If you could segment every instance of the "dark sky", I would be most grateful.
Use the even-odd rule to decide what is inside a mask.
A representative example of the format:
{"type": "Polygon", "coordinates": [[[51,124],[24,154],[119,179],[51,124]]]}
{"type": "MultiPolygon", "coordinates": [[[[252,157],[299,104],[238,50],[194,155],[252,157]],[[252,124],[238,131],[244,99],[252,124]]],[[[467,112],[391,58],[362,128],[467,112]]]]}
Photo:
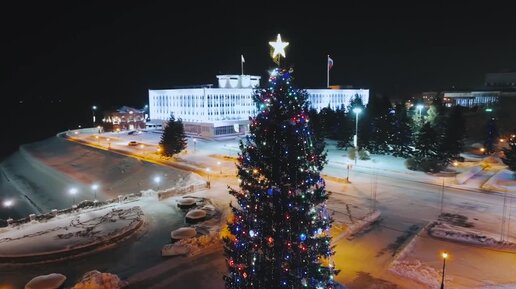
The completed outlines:
{"type": "Polygon", "coordinates": [[[4,6],[0,16],[2,53],[0,67],[1,75],[0,92],[3,100],[62,99],[107,107],[113,105],[143,105],[146,101],[148,88],[214,83],[216,73],[240,73],[240,54],[245,54],[245,72],[266,76],[266,71],[273,66],[268,55],[268,44],[279,32],[290,45],[287,51],[287,62],[295,68],[298,86],[307,88],[325,86],[326,55],[330,54],[334,61],[331,77],[333,83],[367,88],[394,97],[405,97],[416,91],[457,87],[472,87],[481,85],[486,72],[516,69],[516,25],[508,7],[485,1],[480,7],[470,3],[449,7],[436,2],[424,7],[384,4],[380,8],[375,4],[357,5],[341,0],[339,8],[334,2],[308,1],[310,5],[267,1],[242,1],[218,1],[214,4],[204,4],[199,1],[142,1],[138,5],[127,2],[91,1],[36,2],[19,1],[13,6],[4,6]]]}

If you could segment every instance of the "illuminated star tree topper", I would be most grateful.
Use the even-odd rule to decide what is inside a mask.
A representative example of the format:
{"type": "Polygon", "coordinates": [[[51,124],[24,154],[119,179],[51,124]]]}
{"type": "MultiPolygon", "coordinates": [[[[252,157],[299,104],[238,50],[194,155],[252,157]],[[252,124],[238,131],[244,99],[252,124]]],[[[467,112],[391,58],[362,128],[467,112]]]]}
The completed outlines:
{"type": "Polygon", "coordinates": [[[274,62],[276,62],[279,67],[280,63],[280,59],[282,55],[285,59],[286,57],[285,48],[290,44],[287,42],[283,42],[280,34],[277,34],[277,38],[275,42],[272,41],[268,43],[271,45],[273,50],[271,55],[274,62]]]}

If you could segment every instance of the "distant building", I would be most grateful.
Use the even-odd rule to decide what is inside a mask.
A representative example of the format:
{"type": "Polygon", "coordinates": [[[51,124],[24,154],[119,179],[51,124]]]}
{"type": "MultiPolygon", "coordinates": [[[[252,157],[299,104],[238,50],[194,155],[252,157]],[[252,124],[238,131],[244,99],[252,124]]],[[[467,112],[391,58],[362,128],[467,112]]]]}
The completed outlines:
{"type": "MultiPolygon", "coordinates": [[[[215,138],[232,137],[249,133],[249,117],[256,113],[256,107],[252,97],[254,89],[260,86],[260,77],[249,75],[218,75],[218,88],[213,88],[209,86],[190,88],[149,90],[150,121],[167,121],[171,114],[182,119],[186,133],[190,135],[208,138],[215,138]]],[[[337,108],[346,107],[355,95],[361,97],[363,103],[367,104],[369,97],[369,90],[365,89],[307,89],[311,107],[319,110],[325,107],[337,108]]]]}
{"type": "Polygon", "coordinates": [[[102,122],[104,131],[113,131],[132,130],[143,129],[146,127],[145,120],[145,111],[125,106],[123,106],[116,110],[108,111],[104,111],[102,122]]]}
{"type": "Polygon", "coordinates": [[[503,73],[490,73],[486,74],[485,79],[485,86],[487,87],[500,89],[504,89],[511,88],[516,89],[516,72],[505,72],[503,73]]]}

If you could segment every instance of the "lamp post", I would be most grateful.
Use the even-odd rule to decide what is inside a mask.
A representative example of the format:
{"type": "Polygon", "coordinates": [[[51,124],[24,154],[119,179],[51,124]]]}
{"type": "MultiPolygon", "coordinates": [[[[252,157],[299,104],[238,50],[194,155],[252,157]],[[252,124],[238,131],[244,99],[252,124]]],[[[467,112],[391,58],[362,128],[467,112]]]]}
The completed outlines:
{"type": "Polygon", "coordinates": [[[353,164],[347,163],[347,175],[346,180],[348,184],[349,182],[349,177],[350,169],[352,165],[353,164]]]}
{"type": "MultiPolygon", "coordinates": [[[[9,199],[10,200],[4,200],[2,204],[5,209],[6,207],[6,211],[10,209],[9,208],[13,206],[14,205],[14,201],[9,199]]],[[[9,215],[7,219],[8,223],[10,222],[10,218],[9,215]]]]}
{"type": "Polygon", "coordinates": [[[94,105],[93,107],[92,105],[92,114],[93,122],[93,126],[95,126],[96,121],[95,112],[97,108],[98,107],[94,105]]]}
{"type": "Polygon", "coordinates": [[[96,198],[97,191],[99,187],[99,185],[97,184],[93,184],[91,187],[91,188],[94,193],[94,201],[97,201],[97,196],[96,198]]]}
{"type": "Polygon", "coordinates": [[[222,174],[221,162],[219,161],[217,161],[217,165],[219,168],[219,173],[222,174]]]}
{"type": "Polygon", "coordinates": [[[419,118],[421,118],[422,114],[422,110],[424,107],[424,105],[420,104],[419,103],[416,107],[418,111],[419,118]]]}
{"type": "Polygon", "coordinates": [[[109,150],[111,145],[110,138],[107,138],[106,140],[108,143],[108,148],[109,150]]]}
{"type": "Polygon", "coordinates": [[[206,171],[208,175],[208,183],[210,183],[210,168],[208,168],[210,167],[206,168],[206,171]]]}
{"type": "Polygon", "coordinates": [[[157,185],[157,190],[161,189],[160,188],[159,185],[161,180],[160,176],[155,176],[154,179],[154,181],[157,185]]]}
{"type": "Polygon", "coordinates": [[[75,203],[75,196],[78,192],[79,191],[75,188],[70,188],[69,190],[69,194],[72,195],[73,200],[72,205],[72,207],[75,203]]]}
{"type": "Polygon", "coordinates": [[[361,112],[363,110],[359,107],[357,107],[353,109],[354,114],[355,112],[356,118],[356,123],[354,140],[355,152],[355,164],[357,164],[358,146],[358,116],[361,112]]]}
{"type": "Polygon", "coordinates": [[[197,139],[195,138],[193,138],[194,148],[193,150],[195,153],[196,149],[196,145],[197,139]]]}
{"type": "Polygon", "coordinates": [[[443,259],[443,263],[442,276],[442,280],[441,284],[440,289],[444,289],[445,270],[446,260],[448,258],[448,254],[446,251],[442,253],[441,256],[443,259]]]}

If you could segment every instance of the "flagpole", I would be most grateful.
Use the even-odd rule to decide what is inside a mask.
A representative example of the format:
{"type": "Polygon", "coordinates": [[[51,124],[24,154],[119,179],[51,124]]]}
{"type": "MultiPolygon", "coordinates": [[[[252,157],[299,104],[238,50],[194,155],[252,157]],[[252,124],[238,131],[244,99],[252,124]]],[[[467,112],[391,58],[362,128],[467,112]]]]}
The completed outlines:
{"type": "Polygon", "coordinates": [[[327,70],[327,88],[329,88],[329,55],[327,55],[327,64],[326,62],[327,70]]]}

